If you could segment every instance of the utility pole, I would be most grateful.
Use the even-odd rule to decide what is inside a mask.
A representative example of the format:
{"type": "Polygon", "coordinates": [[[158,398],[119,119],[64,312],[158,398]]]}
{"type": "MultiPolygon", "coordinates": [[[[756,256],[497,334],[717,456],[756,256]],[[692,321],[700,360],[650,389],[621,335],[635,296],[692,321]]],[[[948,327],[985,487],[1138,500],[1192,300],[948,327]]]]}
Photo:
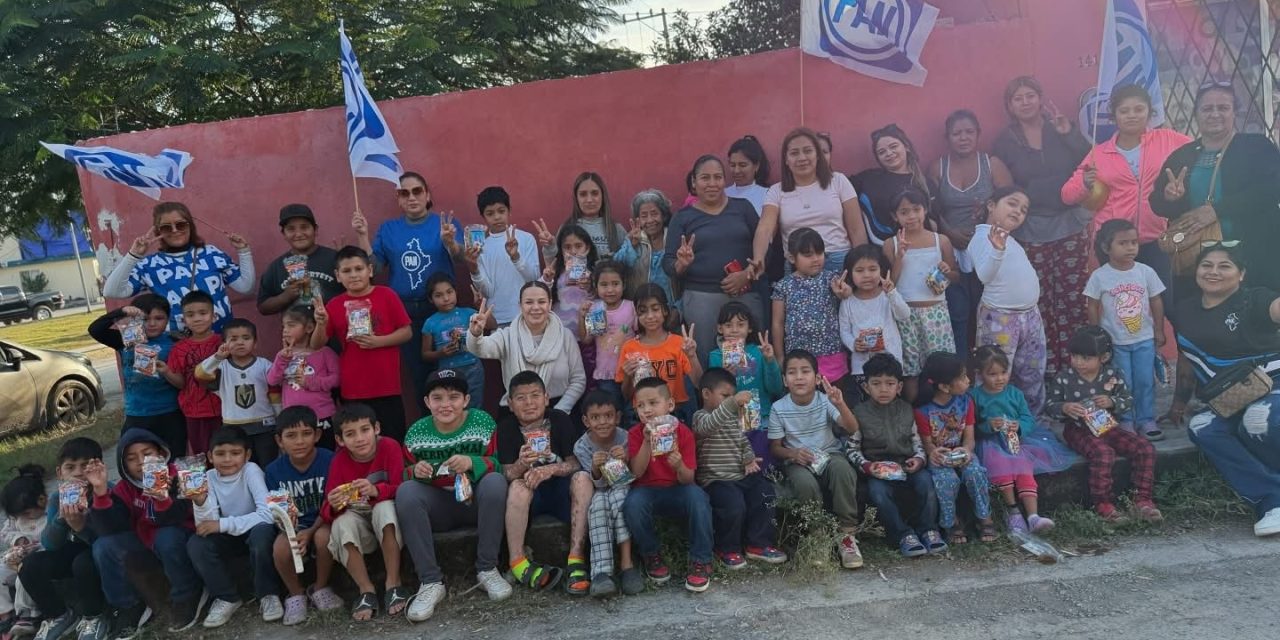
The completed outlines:
{"type": "Polygon", "coordinates": [[[667,13],[664,7],[656,12],[650,8],[648,14],[644,14],[637,12],[633,15],[622,14],[618,22],[623,25],[635,22],[639,22],[656,19],[660,19],[662,26],[662,35],[664,39],[664,43],[668,51],[671,49],[667,20],[667,13]]]}

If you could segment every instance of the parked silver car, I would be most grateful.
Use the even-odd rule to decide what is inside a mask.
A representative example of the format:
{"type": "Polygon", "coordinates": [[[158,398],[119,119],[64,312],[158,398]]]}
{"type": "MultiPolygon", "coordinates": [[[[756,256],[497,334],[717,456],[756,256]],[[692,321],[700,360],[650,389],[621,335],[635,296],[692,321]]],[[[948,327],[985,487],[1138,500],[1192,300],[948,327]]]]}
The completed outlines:
{"type": "Polygon", "coordinates": [[[105,402],[100,376],[87,357],[81,354],[32,348],[11,342],[0,341],[0,434],[49,428],[64,428],[92,423],[105,402]]]}

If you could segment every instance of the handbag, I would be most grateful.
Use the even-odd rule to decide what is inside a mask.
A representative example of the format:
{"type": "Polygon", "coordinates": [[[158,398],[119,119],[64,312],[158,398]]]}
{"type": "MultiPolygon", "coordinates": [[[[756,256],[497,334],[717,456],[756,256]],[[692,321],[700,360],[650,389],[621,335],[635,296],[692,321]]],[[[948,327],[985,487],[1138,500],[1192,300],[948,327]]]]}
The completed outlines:
{"type": "Polygon", "coordinates": [[[1242,412],[1251,404],[1261,399],[1272,391],[1273,381],[1262,368],[1250,362],[1241,362],[1216,375],[1200,389],[1197,395],[1201,401],[1205,402],[1216,415],[1222,418],[1230,418],[1242,412]]]}
{"type": "MultiPolygon", "coordinates": [[[[1188,231],[1180,230],[1179,218],[1157,239],[1159,249],[1170,256],[1173,274],[1181,276],[1190,275],[1194,270],[1197,256],[1204,243],[1223,240],[1220,222],[1216,221],[1197,230],[1188,231]]],[[[1212,197],[1216,187],[1222,160],[1232,140],[1228,140],[1215,162],[1213,173],[1210,180],[1205,204],[1212,204],[1212,197]]]]}

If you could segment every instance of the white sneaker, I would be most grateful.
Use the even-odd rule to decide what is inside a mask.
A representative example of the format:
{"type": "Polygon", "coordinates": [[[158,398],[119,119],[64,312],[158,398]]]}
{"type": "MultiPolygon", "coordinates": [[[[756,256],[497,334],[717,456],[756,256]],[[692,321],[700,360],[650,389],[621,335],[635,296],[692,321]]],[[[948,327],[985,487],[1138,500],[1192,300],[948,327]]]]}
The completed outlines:
{"type": "Polygon", "coordinates": [[[1270,510],[1259,520],[1254,524],[1254,531],[1256,536],[1261,537],[1280,534],[1280,508],[1275,508],[1270,510]]]}
{"type": "Polygon", "coordinates": [[[215,598],[203,623],[204,628],[217,628],[226,624],[238,609],[242,606],[243,602],[230,602],[215,598]]]}
{"type": "Polygon", "coordinates": [[[477,579],[480,588],[488,593],[489,597],[492,601],[498,601],[503,600],[511,596],[512,592],[512,587],[501,575],[496,569],[492,569],[477,573],[477,579]]]}
{"type": "Polygon", "coordinates": [[[863,566],[864,561],[856,540],[852,533],[844,533],[837,541],[839,555],[842,567],[849,569],[856,569],[863,566]]]}
{"type": "Polygon", "coordinates": [[[406,612],[407,619],[411,622],[421,622],[427,620],[433,615],[436,605],[446,598],[446,587],[441,583],[422,584],[415,596],[411,599],[406,612]]]}
{"type": "Polygon", "coordinates": [[[279,597],[275,595],[269,595],[263,597],[260,601],[260,611],[263,622],[273,622],[281,620],[284,615],[284,611],[282,603],[279,597]]]}

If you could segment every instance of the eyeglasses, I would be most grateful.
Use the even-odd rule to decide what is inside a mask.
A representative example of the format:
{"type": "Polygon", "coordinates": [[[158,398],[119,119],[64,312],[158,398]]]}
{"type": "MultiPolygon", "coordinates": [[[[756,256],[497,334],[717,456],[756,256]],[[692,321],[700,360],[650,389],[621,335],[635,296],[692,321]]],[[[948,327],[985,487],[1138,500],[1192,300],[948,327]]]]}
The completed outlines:
{"type": "Polygon", "coordinates": [[[1205,249],[1213,247],[1234,248],[1239,245],[1241,241],[1237,240],[1224,241],[1222,240],[1212,240],[1208,241],[1204,241],[1200,243],[1201,248],[1205,249]]]}
{"type": "Polygon", "coordinates": [[[157,225],[156,228],[160,233],[178,233],[185,232],[190,229],[190,225],[187,221],[180,220],[172,223],[166,223],[157,225]]]}
{"type": "Polygon", "coordinates": [[[426,192],[425,187],[419,186],[410,189],[397,189],[396,191],[398,198],[407,198],[411,195],[415,197],[422,197],[426,192]]]}

